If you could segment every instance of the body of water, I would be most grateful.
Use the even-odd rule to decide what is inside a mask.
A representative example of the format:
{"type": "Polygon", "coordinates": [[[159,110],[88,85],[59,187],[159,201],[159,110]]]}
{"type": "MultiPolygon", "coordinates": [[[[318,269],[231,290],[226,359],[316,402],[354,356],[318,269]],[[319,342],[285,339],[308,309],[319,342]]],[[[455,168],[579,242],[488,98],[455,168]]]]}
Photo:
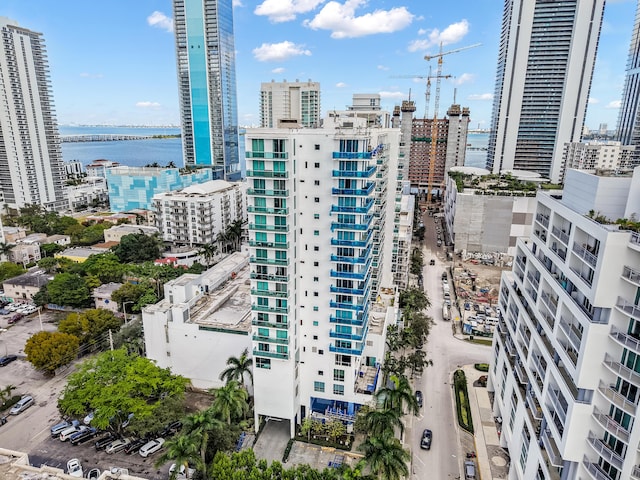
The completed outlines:
{"type": "MultiPolygon", "coordinates": [[[[142,166],[156,162],[162,166],[172,162],[179,167],[183,166],[181,138],[160,139],[128,140],[122,141],[62,143],[62,153],[64,161],[78,160],[85,166],[97,159],[106,159],[117,162],[127,166],[142,166]]],[[[180,135],[180,128],[113,127],[103,126],[59,126],[60,135],[120,134],[125,135],[180,135]]]]}
{"type": "Polygon", "coordinates": [[[474,148],[473,150],[467,149],[465,159],[465,166],[477,167],[482,168],[486,168],[487,150],[474,150],[477,148],[481,148],[486,149],[489,141],[489,133],[469,133],[467,139],[468,147],[474,148]]]}

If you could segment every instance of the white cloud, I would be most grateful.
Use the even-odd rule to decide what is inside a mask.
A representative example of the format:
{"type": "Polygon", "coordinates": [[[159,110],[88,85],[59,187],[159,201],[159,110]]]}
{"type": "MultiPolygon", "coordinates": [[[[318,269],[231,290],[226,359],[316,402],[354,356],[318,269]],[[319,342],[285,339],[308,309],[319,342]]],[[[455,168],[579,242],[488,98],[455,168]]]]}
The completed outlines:
{"type": "Polygon", "coordinates": [[[285,70],[285,68],[283,67],[278,67],[271,70],[271,73],[280,74],[284,72],[285,70]]]}
{"type": "Polygon", "coordinates": [[[339,88],[343,88],[347,86],[347,84],[343,82],[338,82],[335,86],[339,88]]]}
{"type": "Polygon", "coordinates": [[[616,100],[608,103],[605,108],[610,109],[619,109],[621,106],[621,100],[616,100]]]}
{"type": "Polygon", "coordinates": [[[406,92],[379,91],[381,92],[378,92],[382,99],[383,98],[402,98],[406,96],[406,92]]]}
{"type": "Polygon", "coordinates": [[[367,0],[346,0],[344,4],[333,1],[328,2],[322,9],[311,21],[305,20],[304,25],[315,30],[322,29],[332,31],[331,37],[335,39],[352,38],[381,33],[390,33],[404,29],[413,21],[414,17],[405,7],[398,7],[387,10],[377,10],[356,17],[355,11],[358,7],[366,5],[367,0]]]}
{"type": "Polygon", "coordinates": [[[441,31],[437,29],[433,29],[428,35],[428,39],[415,40],[411,42],[408,47],[409,51],[414,52],[420,50],[425,50],[433,46],[446,45],[457,43],[465,37],[469,31],[469,25],[468,20],[464,19],[459,22],[451,24],[441,31]]]}
{"type": "Polygon", "coordinates": [[[168,32],[173,32],[173,19],[167,16],[163,13],[159,11],[154,11],[147,19],[147,23],[151,26],[166,30],[168,32]]]}
{"type": "Polygon", "coordinates": [[[260,47],[253,49],[254,57],[259,61],[265,62],[270,61],[283,61],[295,56],[304,55],[310,56],[312,51],[304,49],[304,45],[297,45],[289,41],[283,41],[283,42],[272,44],[263,43],[260,47]]]}
{"type": "Polygon", "coordinates": [[[156,102],[146,101],[140,101],[135,104],[136,107],[143,108],[157,108],[161,106],[160,103],[156,102]]]}
{"type": "Polygon", "coordinates": [[[467,100],[473,100],[486,101],[493,100],[493,96],[495,96],[491,93],[485,93],[481,94],[472,94],[467,97],[467,100]]]}
{"type": "Polygon", "coordinates": [[[422,28],[418,30],[418,35],[425,35],[428,31],[429,30],[423,29],[422,28]]]}
{"type": "Polygon", "coordinates": [[[598,104],[599,102],[599,100],[595,98],[591,97],[588,100],[588,104],[598,104]]]}
{"type": "Polygon", "coordinates": [[[475,75],[473,74],[467,73],[463,73],[463,74],[453,79],[453,83],[456,85],[462,85],[466,83],[473,83],[475,79],[475,75]]]}
{"type": "Polygon", "coordinates": [[[386,71],[390,70],[388,69],[390,68],[383,65],[378,65],[377,68],[379,70],[386,71]]]}
{"type": "Polygon", "coordinates": [[[103,74],[99,73],[97,74],[93,74],[86,72],[82,72],[81,74],[80,72],[80,77],[87,78],[103,78],[103,74]]]}
{"type": "Polygon", "coordinates": [[[271,22],[276,23],[284,22],[294,20],[297,14],[306,13],[313,10],[326,0],[265,0],[254,9],[254,14],[262,16],[267,16],[271,22]]]}
{"type": "Polygon", "coordinates": [[[242,0],[233,0],[232,2],[232,6],[235,7],[242,7],[244,6],[241,1],[242,0]]]}

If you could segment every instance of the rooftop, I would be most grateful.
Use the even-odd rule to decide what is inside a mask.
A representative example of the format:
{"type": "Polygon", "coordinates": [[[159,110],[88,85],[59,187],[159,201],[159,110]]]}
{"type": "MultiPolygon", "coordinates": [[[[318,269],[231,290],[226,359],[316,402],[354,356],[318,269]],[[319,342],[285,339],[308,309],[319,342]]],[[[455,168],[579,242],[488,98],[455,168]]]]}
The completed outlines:
{"type": "Polygon", "coordinates": [[[128,224],[120,224],[118,225],[114,225],[107,230],[111,232],[117,231],[121,231],[133,233],[137,233],[150,234],[158,233],[158,228],[151,226],[140,225],[128,224]]]}
{"type": "Polygon", "coordinates": [[[56,257],[60,256],[63,257],[72,257],[87,258],[92,255],[99,254],[106,252],[108,249],[94,246],[92,247],[76,247],[68,248],[61,252],[55,254],[56,257]]]}
{"type": "Polygon", "coordinates": [[[48,274],[43,270],[37,270],[33,271],[30,271],[21,275],[11,278],[4,280],[3,284],[8,284],[22,286],[40,287],[45,285],[53,279],[53,275],[48,274]]]}
{"type": "Polygon", "coordinates": [[[538,189],[538,185],[541,181],[545,181],[539,175],[534,173],[529,175],[530,172],[520,175],[519,171],[504,172],[499,175],[495,174],[485,174],[486,170],[472,167],[456,167],[450,170],[448,174],[456,183],[458,192],[466,194],[506,196],[535,196],[538,189]]]}
{"type": "Polygon", "coordinates": [[[101,285],[93,290],[93,296],[96,297],[100,296],[101,297],[109,296],[123,285],[122,283],[112,282],[105,284],[101,285]]]}

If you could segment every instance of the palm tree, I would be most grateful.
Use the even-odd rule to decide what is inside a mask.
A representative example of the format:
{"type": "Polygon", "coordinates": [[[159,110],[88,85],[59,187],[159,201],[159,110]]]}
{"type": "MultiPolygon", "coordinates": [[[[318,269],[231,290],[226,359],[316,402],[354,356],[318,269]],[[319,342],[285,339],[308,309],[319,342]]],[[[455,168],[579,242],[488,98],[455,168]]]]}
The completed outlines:
{"type": "Polygon", "coordinates": [[[185,433],[200,444],[200,460],[202,465],[206,466],[206,453],[210,431],[214,429],[223,427],[223,423],[215,417],[213,410],[211,408],[191,414],[186,417],[184,427],[185,433]]]}
{"type": "Polygon", "coordinates": [[[253,384],[253,379],[252,370],[253,360],[248,357],[249,353],[248,348],[245,348],[240,357],[235,357],[233,356],[229,357],[226,363],[229,367],[222,371],[219,378],[227,382],[234,380],[244,385],[244,378],[246,373],[253,384]]]}
{"type": "Polygon", "coordinates": [[[223,253],[227,253],[227,247],[226,249],[228,239],[226,233],[222,231],[219,231],[216,237],[216,241],[220,244],[222,248],[221,249],[223,253]]]}
{"type": "Polygon", "coordinates": [[[164,444],[164,449],[162,454],[155,463],[156,469],[168,461],[174,461],[177,467],[172,473],[170,477],[171,480],[175,479],[180,469],[179,467],[184,466],[186,478],[189,478],[189,471],[190,465],[198,464],[199,468],[204,472],[205,463],[199,464],[198,447],[198,443],[196,439],[189,435],[181,435],[168,440],[164,444]]]}
{"type": "Polygon", "coordinates": [[[0,258],[6,261],[6,257],[11,250],[15,245],[11,244],[4,243],[0,243],[0,258]]]}
{"type": "Polygon", "coordinates": [[[240,218],[231,223],[227,228],[225,232],[227,239],[232,243],[234,251],[238,251],[238,247],[242,234],[242,228],[243,222],[240,218]]]}
{"type": "Polygon", "coordinates": [[[395,384],[394,388],[382,387],[376,394],[376,399],[383,399],[383,404],[385,409],[395,409],[403,413],[406,406],[409,411],[415,415],[419,415],[419,406],[414,393],[408,380],[405,376],[393,376],[392,378],[395,384]]]}
{"type": "Polygon", "coordinates": [[[204,257],[207,267],[211,266],[211,261],[216,256],[218,249],[218,244],[209,243],[208,244],[204,244],[198,252],[198,254],[204,257]]]}
{"type": "Polygon", "coordinates": [[[215,398],[211,408],[216,415],[230,425],[232,418],[245,414],[248,408],[247,400],[248,394],[246,390],[235,380],[231,380],[224,386],[210,392],[215,394],[215,398]]]}
{"type": "Polygon", "coordinates": [[[399,440],[395,437],[391,431],[388,431],[379,436],[370,436],[361,444],[359,448],[364,454],[365,458],[371,469],[372,473],[376,474],[380,479],[397,480],[409,474],[407,463],[410,459],[410,455],[408,451],[403,449],[399,440]]]}
{"type": "Polygon", "coordinates": [[[366,414],[365,419],[369,435],[376,436],[382,435],[390,431],[393,434],[395,427],[399,428],[402,433],[405,430],[401,420],[402,413],[395,409],[384,409],[382,410],[371,410],[366,414]]]}

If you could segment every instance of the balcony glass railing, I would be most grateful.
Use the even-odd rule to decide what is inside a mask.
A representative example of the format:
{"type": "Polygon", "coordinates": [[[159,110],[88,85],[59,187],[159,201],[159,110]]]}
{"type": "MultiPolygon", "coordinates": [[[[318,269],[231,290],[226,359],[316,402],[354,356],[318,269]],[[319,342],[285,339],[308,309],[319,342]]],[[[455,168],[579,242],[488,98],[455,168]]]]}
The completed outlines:
{"type": "Polygon", "coordinates": [[[289,228],[288,225],[278,225],[258,224],[250,223],[248,226],[249,230],[268,231],[284,232],[288,232],[289,228]]]}
{"type": "Polygon", "coordinates": [[[330,316],[330,323],[332,323],[344,325],[350,325],[357,326],[361,327],[365,325],[365,321],[362,319],[350,319],[342,318],[334,316],[330,316]]]}
{"type": "Polygon", "coordinates": [[[364,348],[363,344],[358,348],[353,348],[349,349],[347,348],[337,347],[331,344],[330,343],[329,349],[331,352],[343,354],[348,355],[353,355],[357,356],[361,355],[364,348]]]}
{"type": "Polygon", "coordinates": [[[557,227],[553,226],[552,229],[552,234],[562,242],[565,246],[569,246],[569,236],[566,232],[561,230],[557,227]]]}
{"type": "Polygon", "coordinates": [[[254,311],[270,313],[275,313],[288,314],[289,312],[289,308],[287,307],[273,307],[263,306],[265,305],[252,304],[251,308],[253,312],[254,311]]]}
{"type": "Polygon", "coordinates": [[[376,167],[372,166],[364,170],[332,170],[332,176],[338,178],[342,177],[345,178],[368,178],[372,176],[376,171],[376,167]]]}
{"type": "Polygon", "coordinates": [[[269,297],[284,298],[288,298],[290,293],[289,291],[262,290],[255,289],[251,289],[251,295],[269,297]]]}
{"type": "Polygon", "coordinates": [[[263,274],[254,272],[250,272],[250,278],[252,279],[268,281],[280,282],[285,283],[289,281],[289,275],[283,275],[263,274]]]}
{"type": "Polygon", "coordinates": [[[592,415],[597,422],[607,431],[612,434],[619,439],[628,444],[630,436],[630,432],[612,418],[601,411],[594,404],[592,415]]]}
{"type": "Polygon", "coordinates": [[[338,213],[353,213],[366,214],[370,212],[371,208],[374,204],[374,199],[370,199],[364,206],[347,206],[331,205],[331,212],[338,213]]]}
{"type": "Polygon", "coordinates": [[[629,368],[623,365],[606,352],[605,354],[604,365],[606,366],[617,375],[623,379],[631,383],[637,387],[640,387],[640,374],[629,368]]]}
{"type": "Polygon", "coordinates": [[[265,159],[288,159],[288,152],[269,152],[251,151],[247,151],[245,156],[246,158],[265,159]]]}
{"type": "Polygon", "coordinates": [[[271,343],[280,344],[289,344],[289,338],[282,338],[263,336],[255,334],[252,337],[254,341],[271,343]]]}
{"type": "Polygon", "coordinates": [[[623,346],[629,350],[632,350],[635,354],[640,354],[640,340],[618,329],[614,326],[611,326],[610,337],[623,346]]]}
{"type": "Polygon", "coordinates": [[[361,272],[348,272],[332,270],[330,272],[331,278],[340,278],[360,280],[364,280],[368,277],[370,273],[370,269],[368,268],[361,272]]]}
{"type": "Polygon", "coordinates": [[[572,249],[575,254],[586,262],[591,266],[595,267],[597,263],[597,256],[588,249],[591,247],[582,246],[575,242],[574,243],[572,249]]]}
{"type": "Polygon", "coordinates": [[[545,215],[538,213],[536,216],[536,221],[542,225],[546,228],[549,226],[549,215],[545,215]]]}
{"type": "Polygon", "coordinates": [[[372,156],[371,152],[332,152],[332,159],[371,159],[372,156]]]}
{"type": "Polygon", "coordinates": [[[260,241],[250,240],[249,242],[250,246],[254,247],[269,248],[288,249],[289,247],[289,243],[272,242],[260,241]]]}
{"type": "Polygon", "coordinates": [[[248,206],[247,211],[251,213],[263,213],[267,214],[286,215],[290,212],[288,208],[276,208],[266,207],[248,206]]]}
{"type": "Polygon", "coordinates": [[[247,191],[247,195],[258,196],[286,197],[290,194],[288,190],[272,190],[262,189],[248,188],[247,191]]]}
{"type": "Polygon", "coordinates": [[[357,312],[360,312],[364,310],[366,306],[366,304],[353,304],[337,302],[333,301],[330,301],[330,308],[345,310],[353,310],[357,312]]]}
{"type": "Polygon", "coordinates": [[[282,171],[276,171],[254,170],[246,170],[246,177],[271,178],[288,178],[288,172],[282,171]]]}
{"type": "Polygon", "coordinates": [[[349,295],[364,296],[366,292],[366,289],[362,288],[351,288],[337,287],[331,284],[330,288],[330,292],[332,293],[336,293],[349,295]]]}
{"type": "Polygon", "coordinates": [[[624,459],[616,453],[603,441],[597,437],[595,433],[589,432],[588,438],[588,442],[599,455],[605,460],[620,470],[623,468],[624,459]]]}
{"type": "Polygon", "coordinates": [[[555,441],[551,436],[550,430],[543,430],[540,437],[546,452],[552,465],[558,467],[562,467],[563,463],[562,457],[555,441]]]}
{"type": "Polygon", "coordinates": [[[266,357],[270,358],[287,360],[289,357],[288,353],[280,353],[273,351],[264,351],[256,349],[253,349],[253,354],[254,358],[257,357],[266,357]]]}
{"type": "Polygon", "coordinates": [[[624,266],[623,270],[622,277],[623,278],[628,281],[635,285],[640,287],[640,270],[634,269],[628,266],[624,266]]]}
{"type": "Polygon", "coordinates": [[[253,318],[252,323],[253,326],[264,327],[280,329],[288,329],[289,325],[288,322],[263,321],[258,320],[253,318]]]}
{"type": "Polygon", "coordinates": [[[354,189],[340,188],[332,188],[332,195],[358,196],[366,196],[370,195],[373,191],[375,187],[375,183],[370,182],[366,184],[363,188],[354,189]]]}
{"type": "Polygon", "coordinates": [[[270,258],[258,257],[250,256],[250,263],[259,264],[269,265],[286,266],[289,264],[289,259],[274,259],[270,258]]]}
{"type": "Polygon", "coordinates": [[[592,478],[596,480],[611,480],[611,477],[602,470],[602,468],[596,463],[591,462],[586,456],[583,459],[583,465],[592,478]]]}
{"type": "Polygon", "coordinates": [[[622,297],[618,297],[616,304],[616,307],[621,310],[626,314],[631,316],[636,320],[640,321],[640,306],[627,301],[627,300],[622,297]]]}
{"type": "Polygon", "coordinates": [[[600,380],[598,388],[599,393],[605,397],[608,401],[625,412],[635,417],[636,413],[637,405],[633,402],[629,400],[622,394],[617,391],[615,385],[609,385],[601,381],[600,380]]]}
{"type": "Polygon", "coordinates": [[[339,333],[332,330],[330,332],[330,337],[333,338],[348,340],[357,341],[362,341],[363,339],[363,335],[361,334],[357,334],[353,333],[351,334],[343,333],[339,333]]]}

